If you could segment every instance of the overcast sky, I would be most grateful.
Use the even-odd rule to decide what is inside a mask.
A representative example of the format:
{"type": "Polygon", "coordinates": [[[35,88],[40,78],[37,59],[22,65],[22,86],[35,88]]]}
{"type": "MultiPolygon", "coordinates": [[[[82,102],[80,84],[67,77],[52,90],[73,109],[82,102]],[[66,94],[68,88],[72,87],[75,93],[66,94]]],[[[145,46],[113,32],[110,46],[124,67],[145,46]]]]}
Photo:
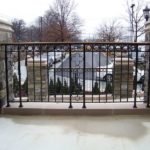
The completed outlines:
{"type": "MultiPolygon", "coordinates": [[[[83,21],[83,31],[86,35],[87,36],[91,36],[90,34],[94,33],[96,29],[101,22],[105,22],[113,19],[118,19],[120,22],[124,20],[126,5],[125,4],[126,0],[74,0],[77,5],[76,10],[76,11],[79,16],[83,21]]],[[[17,18],[24,19],[27,24],[32,24],[38,16],[40,16],[44,15],[45,11],[48,10],[49,6],[52,5],[52,4],[54,0],[0,0],[1,4],[0,5],[0,17],[3,17],[8,19],[17,18]]],[[[136,3],[136,0],[135,1],[134,3],[136,3]]]]}

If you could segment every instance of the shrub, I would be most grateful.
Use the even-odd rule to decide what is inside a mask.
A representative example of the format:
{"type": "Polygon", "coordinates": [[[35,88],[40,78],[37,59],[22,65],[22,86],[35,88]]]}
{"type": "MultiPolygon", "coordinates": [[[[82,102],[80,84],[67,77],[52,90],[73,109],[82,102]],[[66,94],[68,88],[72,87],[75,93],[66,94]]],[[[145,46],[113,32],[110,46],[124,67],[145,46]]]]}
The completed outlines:
{"type": "Polygon", "coordinates": [[[19,81],[18,81],[16,73],[14,73],[13,78],[13,91],[15,96],[18,94],[19,90],[19,81]]]}
{"type": "Polygon", "coordinates": [[[113,92],[113,88],[111,83],[109,82],[107,82],[105,89],[105,93],[112,93],[113,92]]]}
{"type": "Polygon", "coordinates": [[[92,93],[95,94],[99,94],[100,92],[100,88],[99,90],[98,83],[96,81],[95,84],[92,90],[92,93]]]}

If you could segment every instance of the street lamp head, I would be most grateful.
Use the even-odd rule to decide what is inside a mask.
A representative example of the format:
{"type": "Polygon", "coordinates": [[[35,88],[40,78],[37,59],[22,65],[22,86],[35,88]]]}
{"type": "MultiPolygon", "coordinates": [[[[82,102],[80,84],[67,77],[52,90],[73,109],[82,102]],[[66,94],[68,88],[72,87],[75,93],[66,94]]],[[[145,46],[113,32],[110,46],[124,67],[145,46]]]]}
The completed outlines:
{"type": "Polygon", "coordinates": [[[132,8],[136,5],[134,4],[132,4],[131,7],[132,8]]]}
{"type": "Polygon", "coordinates": [[[150,16],[149,11],[150,13],[150,10],[147,5],[144,10],[143,8],[144,19],[145,18],[147,22],[150,16]]]}

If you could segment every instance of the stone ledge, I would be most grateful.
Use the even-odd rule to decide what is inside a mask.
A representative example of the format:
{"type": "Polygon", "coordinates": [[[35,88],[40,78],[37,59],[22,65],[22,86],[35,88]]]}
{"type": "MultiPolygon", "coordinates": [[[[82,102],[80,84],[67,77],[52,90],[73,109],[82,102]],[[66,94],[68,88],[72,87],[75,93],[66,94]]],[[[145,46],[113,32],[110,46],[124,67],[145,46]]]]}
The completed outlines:
{"type": "Polygon", "coordinates": [[[2,107],[1,114],[6,115],[60,115],[70,116],[74,115],[81,116],[81,115],[86,116],[93,116],[110,115],[150,115],[150,109],[147,108],[143,109],[43,109],[21,108],[3,108],[2,107]]]}
{"type": "Polygon", "coordinates": [[[3,107],[1,110],[1,114],[6,115],[56,115],[63,116],[61,115],[70,116],[92,116],[111,115],[150,115],[150,108],[146,108],[146,105],[144,104],[140,104],[139,103],[138,108],[133,108],[133,103],[131,104],[86,104],[87,108],[88,109],[83,109],[82,106],[82,104],[73,104],[73,108],[71,109],[68,108],[69,104],[58,104],[54,103],[46,104],[47,103],[40,104],[42,103],[37,104],[37,102],[33,107],[33,103],[29,105],[29,103],[23,106],[25,107],[19,109],[17,105],[12,107],[3,107]]]}

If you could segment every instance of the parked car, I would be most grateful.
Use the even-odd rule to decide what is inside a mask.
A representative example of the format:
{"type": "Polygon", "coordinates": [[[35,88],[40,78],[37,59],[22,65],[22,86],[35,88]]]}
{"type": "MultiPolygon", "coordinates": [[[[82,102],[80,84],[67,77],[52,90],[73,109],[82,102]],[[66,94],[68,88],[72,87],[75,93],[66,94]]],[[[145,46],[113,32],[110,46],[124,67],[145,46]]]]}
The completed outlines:
{"type": "MultiPolygon", "coordinates": [[[[140,83],[145,83],[143,82],[144,80],[144,70],[137,69],[137,82],[140,83]]],[[[133,67],[133,75],[135,78],[135,74],[136,70],[135,67],[133,67]]]]}
{"type": "MultiPolygon", "coordinates": [[[[96,68],[96,79],[100,80],[111,81],[113,80],[113,69],[114,63],[112,62],[110,63],[106,66],[101,66],[96,68]]],[[[137,69],[137,82],[139,83],[143,83],[144,77],[144,70],[137,69]]],[[[135,78],[135,74],[136,70],[135,67],[133,67],[133,75],[135,78]]]]}
{"type": "Polygon", "coordinates": [[[55,53],[51,54],[49,58],[53,59],[54,63],[61,61],[61,59],[65,58],[65,53],[61,52],[53,52],[55,53]]]}
{"type": "Polygon", "coordinates": [[[112,81],[113,77],[113,63],[111,63],[106,66],[101,66],[96,68],[96,79],[102,80],[100,79],[108,81],[112,81]]]}
{"type": "MultiPolygon", "coordinates": [[[[139,51],[138,54],[138,62],[144,62],[145,53],[143,51],[139,51]]],[[[131,58],[135,61],[136,61],[136,52],[132,52],[129,54],[131,58]]]]}

